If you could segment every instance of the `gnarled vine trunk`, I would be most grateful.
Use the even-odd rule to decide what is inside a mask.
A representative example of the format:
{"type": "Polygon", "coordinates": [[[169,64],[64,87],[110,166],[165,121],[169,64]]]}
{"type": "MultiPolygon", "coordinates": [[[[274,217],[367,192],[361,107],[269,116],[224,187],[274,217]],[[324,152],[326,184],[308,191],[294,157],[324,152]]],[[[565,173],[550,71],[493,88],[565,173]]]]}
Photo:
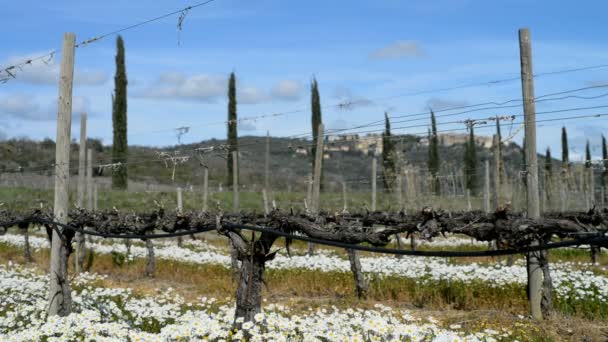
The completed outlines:
{"type": "Polygon", "coordinates": [[[360,300],[366,298],[368,288],[362,269],[360,261],[358,254],[355,250],[351,249],[347,249],[351,270],[353,274],[356,287],[357,296],[360,300]]]}
{"type": "Polygon", "coordinates": [[[145,244],[147,251],[147,256],[145,269],[144,274],[147,277],[154,277],[155,271],[155,263],[154,250],[153,243],[151,239],[147,239],[145,240],[145,244]]]}
{"type": "Polygon", "coordinates": [[[28,262],[32,262],[33,260],[32,256],[31,251],[29,240],[29,232],[27,228],[23,230],[24,238],[24,257],[27,263],[28,262]]]}
{"type": "Polygon", "coordinates": [[[262,294],[263,279],[265,268],[265,261],[263,256],[255,256],[252,258],[244,258],[241,262],[239,281],[236,294],[236,304],[235,319],[242,317],[246,323],[246,321],[254,321],[254,317],[256,314],[261,312],[262,294]]]}

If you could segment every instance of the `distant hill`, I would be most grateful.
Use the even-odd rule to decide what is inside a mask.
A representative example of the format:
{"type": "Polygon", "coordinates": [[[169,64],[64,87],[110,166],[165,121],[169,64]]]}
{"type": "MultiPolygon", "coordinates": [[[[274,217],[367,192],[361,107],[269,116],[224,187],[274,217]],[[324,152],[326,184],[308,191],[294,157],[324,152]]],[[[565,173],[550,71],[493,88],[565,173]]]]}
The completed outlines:
{"type": "MultiPolygon", "coordinates": [[[[221,181],[225,183],[226,161],[221,152],[208,152],[175,167],[175,175],[172,181],[173,168],[169,159],[159,157],[159,153],[166,153],[174,156],[197,155],[195,149],[217,147],[225,144],[225,140],[213,139],[194,144],[154,148],[139,146],[129,146],[129,178],[136,181],[158,184],[178,184],[184,186],[202,184],[203,169],[200,164],[201,160],[209,169],[211,186],[218,186],[221,181]]],[[[357,141],[338,141],[330,142],[324,165],[324,183],[327,190],[337,192],[340,188],[340,180],[347,179],[350,189],[368,189],[371,172],[372,156],[367,150],[357,149],[357,141]]],[[[310,140],[271,137],[271,161],[270,165],[272,186],[276,189],[288,189],[288,183],[293,190],[305,191],[311,168],[310,155],[306,155],[310,146],[310,140]]],[[[12,173],[19,172],[51,175],[55,155],[54,151],[55,143],[49,139],[39,142],[23,139],[13,139],[0,142],[0,171],[12,173]]],[[[264,183],[265,137],[244,136],[239,138],[241,183],[246,188],[260,189],[264,183]]],[[[402,135],[400,141],[407,165],[418,170],[419,176],[425,177],[428,150],[425,139],[409,135],[402,135]]],[[[444,141],[440,146],[440,153],[441,174],[460,176],[463,163],[464,143],[450,141],[448,146],[444,141]]],[[[521,147],[514,143],[509,143],[503,147],[506,171],[510,178],[516,177],[522,167],[522,158],[521,147]]],[[[89,144],[94,150],[98,164],[111,164],[111,147],[102,145],[99,140],[89,140],[89,144]]],[[[477,150],[479,175],[483,175],[483,161],[491,157],[491,149],[487,148],[487,144],[478,143],[477,150]]],[[[77,173],[78,144],[73,143],[71,153],[71,165],[72,175],[77,173]]],[[[107,176],[112,172],[110,168],[96,169],[97,176],[107,176]]],[[[378,163],[378,176],[382,173],[381,159],[378,163]]],[[[538,165],[543,165],[544,159],[540,156],[538,165]]],[[[556,169],[559,162],[555,159],[556,169]]],[[[478,183],[482,185],[481,176],[478,183]]]]}

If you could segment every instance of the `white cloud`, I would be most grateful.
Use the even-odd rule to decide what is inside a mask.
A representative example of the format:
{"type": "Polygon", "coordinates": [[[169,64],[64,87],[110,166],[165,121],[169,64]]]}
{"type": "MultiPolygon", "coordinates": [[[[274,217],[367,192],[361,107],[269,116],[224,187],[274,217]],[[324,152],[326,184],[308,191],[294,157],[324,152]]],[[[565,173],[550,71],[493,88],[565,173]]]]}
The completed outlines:
{"type": "Polygon", "coordinates": [[[158,79],[135,96],[147,98],[179,100],[180,99],[208,102],[215,102],[218,98],[227,96],[227,77],[215,75],[199,74],[188,76],[178,72],[167,72],[160,75],[158,79]]]}
{"type": "Polygon", "coordinates": [[[369,58],[374,60],[391,59],[395,59],[409,57],[421,57],[425,56],[425,53],[419,44],[415,42],[409,41],[399,41],[373,51],[370,53],[369,58]]]}
{"type": "Polygon", "coordinates": [[[28,119],[40,119],[40,106],[30,97],[23,94],[13,94],[0,98],[0,113],[4,116],[9,116],[17,118],[28,119]]]}
{"type": "Polygon", "coordinates": [[[282,80],[273,87],[271,91],[271,96],[275,99],[286,101],[296,101],[300,99],[303,91],[303,87],[301,83],[297,81],[291,80],[282,80]]]}
{"type": "MultiPolygon", "coordinates": [[[[29,64],[21,65],[17,68],[10,71],[15,77],[14,81],[39,85],[57,85],[60,66],[54,55],[52,58],[47,58],[32,60],[29,64]]],[[[76,67],[74,73],[74,81],[76,85],[87,86],[92,86],[105,84],[108,79],[108,74],[99,70],[81,69],[76,67]]],[[[46,53],[40,53],[21,56],[17,56],[11,57],[1,63],[4,67],[17,64],[36,58],[46,53]]],[[[2,76],[6,76],[3,72],[2,76]]]]}
{"type": "Polygon", "coordinates": [[[428,106],[425,109],[429,108],[435,111],[443,110],[453,108],[457,108],[466,106],[470,105],[468,101],[458,100],[454,100],[434,97],[428,100],[426,104],[428,106]]]}
{"type": "Polygon", "coordinates": [[[237,102],[245,104],[256,104],[269,101],[269,96],[259,89],[255,87],[248,86],[241,89],[237,88],[237,102]]]}
{"type": "Polygon", "coordinates": [[[249,121],[242,121],[237,124],[238,131],[247,131],[249,132],[258,130],[257,129],[257,128],[254,124],[249,121]]]}
{"type": "MultiPolygon", "coordinates": [[[[57,102],[55,101],[43,107],[32,97],[21,94],[13,94],[0,98],[0,115],[20,120],[44,121],[49,120],[55,120],[57,117],[57,102]]],[[[91,113],[89,100],[85,97],[75,96],[72,100],[72,109],[73,117],[83,112],[87,112],[90,116],[91,113]]]]}
{"type": "MultiPolygon", "coordinates": [[[[167,100],[189,100],[213,103],[219,100],[227,100],[227,94],[228,78],[223,75],[195,74],[191,76],[178,72],[167,72],[160,75],[158,79],[142,89],[136,96],[140,97],[167,100]]],[[[295,81],[288,80],[284,80],[275,85],[269,93],[261,88],[256,86],[237,84],[237,103],[244,104],[256,104],[270,102],[276,100],[287,101],[291,101],[299,99],[301,94],[302,88],[301,84],[295,81]]]]}

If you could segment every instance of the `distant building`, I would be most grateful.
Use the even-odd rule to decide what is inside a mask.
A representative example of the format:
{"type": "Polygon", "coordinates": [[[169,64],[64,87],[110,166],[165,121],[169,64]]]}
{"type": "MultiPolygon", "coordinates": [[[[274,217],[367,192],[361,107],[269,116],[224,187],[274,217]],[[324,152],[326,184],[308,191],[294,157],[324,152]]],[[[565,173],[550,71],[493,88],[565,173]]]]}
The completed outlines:
{"type": "Polygon", "coordinates": [[[305,148],[301,146],[298,146],[295,150],[296,155],[304,156],[308,156],[308,150],[305,148]]]}
{"type": "MultiPolygon", "coordinates": [[[[450,146],[467,143],[469,139],[469,134],[446,133],[444,134],[438,134],[438,139],[440,144],[444,146],[450,146]]],[[[475,136],[474,138],[477,145],[481,145],[485,148],[491,148],[493,145],[493,138],[490,136],[475,136]]],[[[420,138],[419,144],[423,146],[428,146],[429,142],[427,137],[420,138]]]]}
{"type": "Polygon", "coordinates": [[[355,141],[359,139],[359,138],[358,134],[342,134],[340,135],[328,135],[326,140],[329,142],[340,142],[355,141]]]}
{"type": "Polygon", "coordinates": [[[373,155],[374,153],[378,155],[382,154],[383,146],[382,138],[382,134],[369,134],[364,137],[362,137],[357,141],[356,146],[356,150],[366,155],[373,155]]]}

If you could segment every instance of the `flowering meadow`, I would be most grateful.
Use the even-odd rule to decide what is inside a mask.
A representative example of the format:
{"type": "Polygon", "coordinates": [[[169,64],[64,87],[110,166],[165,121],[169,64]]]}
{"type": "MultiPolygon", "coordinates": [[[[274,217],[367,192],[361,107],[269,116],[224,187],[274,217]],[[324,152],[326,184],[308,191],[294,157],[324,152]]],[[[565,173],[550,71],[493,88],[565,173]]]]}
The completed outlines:
{"type": "MultiPolygon", "coordinates": [[[[483,284],[490,287],[501,287],[517,285],[525,286],[527,277],[526,269],[523,263],[519,262],[512,266],[507,266],[500,264],[486,265],[479,263],[454,264],[443,258],[409,257],[397,258],[390,256],[361,257],[362,270],[369,277],[402,277],[414,280],[421,285],[444,281],[457,284],[483,284]]],[[[557,300],[567,306],[575,305],[592,306],[597,308],[596,313],[608,316],[608,277],[591,271],[591,263],[555,262],[550,264],[553,283],[557,300]]],[[[230,258],[228,253],[217,247],[199,240],[186,240],[181,248],[174,241],[158,240],[155,243],[155,257],[162,259],[197,264],[214,264],[230,267],[230,258]]],[[[267,263],[267,268],[279,270],[304,269],[325,272],[350,272],[350,265],[347,259],[326,250],[320,250],[315,256],[295,255],[290,257],[283,253],[278,254],[275,259],[267,263]]],[[[100,254],[126,254],[127,250],[123,241],[98,239],[93,243],[88,243],[88,247],[100,254]]],[[[7,234],[0,237],[0,243],[21,247],[24,243],[23,235],[7,234]]],[[[141,245],[135,244],[130,247],[130,252],[127,258],[142,258],[146,256],[146,249],[141,245]]],[[[30,236],[30,245],[34,248],[49,248],[48,239],[39,236],[30,236]]],[[[464,239],[455,238],[455,245],[460,245],[464,239]]],[[[448,242],[442,241],[440,246],[448,246],[448,242]]]]}
{"type": "Polygon", "coordinates": [[[103,276],[84,273],[73,280],[73,307],[75,312],[67,317],[46,317],[48,275],[37,275],[34,270],[10,264],[0,266],[0,340],[5,341],[233,341],[241,341],[245,335],[252,341],[494,341],[510,338],[511,332],[506,329],[495,330],[487,329],[474,333],[462,331],[458,325],[444,327],[433,317],[420,318],[407,311],[395,310],[378,303],[373,310],[355,309],[341,310],[335,307],[296,312],[292,312],[288,307],[273,304],[265,305],[263,313],[256,316],[254,322],[242,322],[239,330],[233,328],[234,311],[232,303],[204,297],[192,302],[187,302],[170,288],[155,295],[142,296],[127,288],[107,288],[100,286],[103,276]]]}

